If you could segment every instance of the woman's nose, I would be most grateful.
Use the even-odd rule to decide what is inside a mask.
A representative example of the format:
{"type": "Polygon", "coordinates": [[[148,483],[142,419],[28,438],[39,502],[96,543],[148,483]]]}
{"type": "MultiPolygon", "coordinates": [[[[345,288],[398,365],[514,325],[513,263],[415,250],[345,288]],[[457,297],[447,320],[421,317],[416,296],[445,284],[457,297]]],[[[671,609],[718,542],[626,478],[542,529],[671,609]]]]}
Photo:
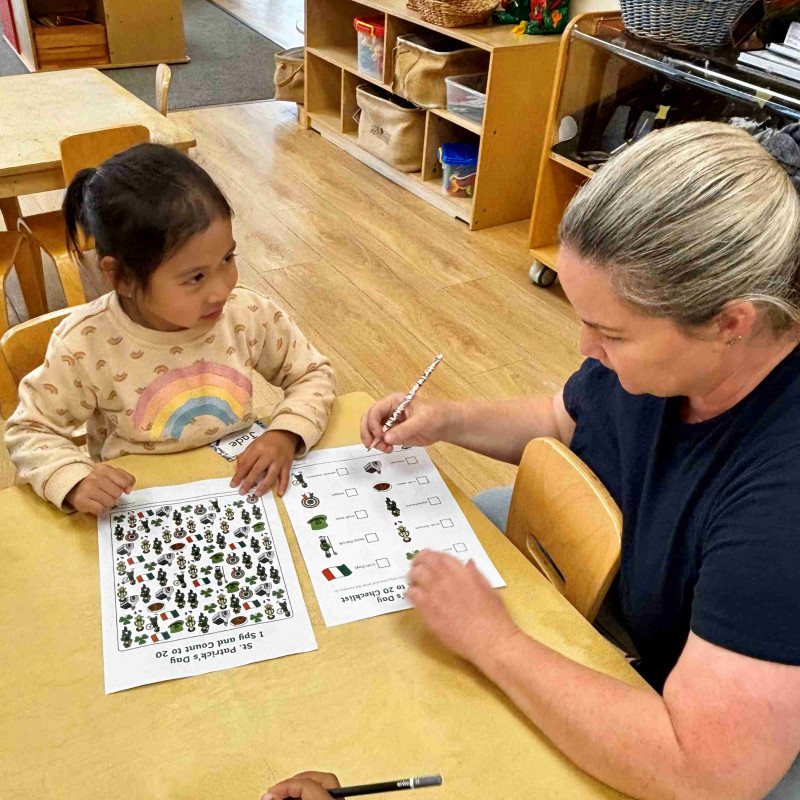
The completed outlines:
{"type": "Polygon", "coordinates": [[[605,352],[599,343],[597,333],[592,329],[584,324],[581,329],[579,348],[582,355],[600,360],[605,356],[605,352]]]}

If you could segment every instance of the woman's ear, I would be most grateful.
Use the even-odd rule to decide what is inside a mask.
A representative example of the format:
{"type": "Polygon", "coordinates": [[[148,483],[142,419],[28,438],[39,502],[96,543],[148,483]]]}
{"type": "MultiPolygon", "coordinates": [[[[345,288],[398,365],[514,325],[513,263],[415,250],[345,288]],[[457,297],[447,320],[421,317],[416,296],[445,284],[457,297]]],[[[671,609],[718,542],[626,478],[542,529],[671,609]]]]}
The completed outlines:
{"type": "Polygon", "coordinates": [[[716,319],[720,338],[726,344],[748,338],[756,331],[759,313],[754,304],[749,301],[733,301],[725,305],[716,319]]]}
{"type": "Polygon", "coordinates": [[[130,296],[133,290],[132,282],[121,275],[119,267],[115,258],[108,256],[104,256],[100,261],[99,266],[102,273],[107,282],[120,294],[126,296],[130,296]]]}

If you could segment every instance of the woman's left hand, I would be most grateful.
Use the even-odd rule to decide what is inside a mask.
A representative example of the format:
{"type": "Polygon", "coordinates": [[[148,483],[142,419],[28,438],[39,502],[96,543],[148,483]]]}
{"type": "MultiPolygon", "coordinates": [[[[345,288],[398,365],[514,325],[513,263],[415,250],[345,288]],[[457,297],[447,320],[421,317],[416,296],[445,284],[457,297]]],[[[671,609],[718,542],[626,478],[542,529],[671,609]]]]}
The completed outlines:
{"type": "Polygon", "coordinates": [[[253,490],[257,497],[264,494],[277,482],[276,492],[280,497],[284,494],[288,485],[290,469],[300,440],[298,435],[288,431],[274,430],[266,432],[253,441],[237,459],[237,468],[230,485],[234,487],[240,486],[240,494],[246,494],[253,490]]]}
{"type": "Polygon", "coordinates": [[[519,630],[507,612],[500,597],[471,561],[464,565],[455,558],[445,553],[424,550],[414,557],[408,579],[409,587],[405,595],[418,609],[428,627],[447,647],[466,659],[475,662],[483,652],[492,652],[506,639],[515,635],[519,630]]]}

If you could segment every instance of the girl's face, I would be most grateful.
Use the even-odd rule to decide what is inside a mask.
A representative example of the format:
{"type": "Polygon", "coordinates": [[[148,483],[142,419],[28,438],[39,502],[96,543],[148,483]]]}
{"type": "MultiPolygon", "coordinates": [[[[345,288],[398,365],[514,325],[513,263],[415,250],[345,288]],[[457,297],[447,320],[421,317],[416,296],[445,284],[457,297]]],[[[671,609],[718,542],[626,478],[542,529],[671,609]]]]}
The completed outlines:
{"type": "Polygon", "coordinates": [[[147,290],[126,281],[120,281],[116,288],[122,298],[123,308],[135,322],[151,329],[162,331],[176,331],[213,325],[222,312],[224,304],[238,281],[231,222],[229,218],[217,217],[206,230],[191,237],[184,246],[157,268],[151,276],[147,290]]]}

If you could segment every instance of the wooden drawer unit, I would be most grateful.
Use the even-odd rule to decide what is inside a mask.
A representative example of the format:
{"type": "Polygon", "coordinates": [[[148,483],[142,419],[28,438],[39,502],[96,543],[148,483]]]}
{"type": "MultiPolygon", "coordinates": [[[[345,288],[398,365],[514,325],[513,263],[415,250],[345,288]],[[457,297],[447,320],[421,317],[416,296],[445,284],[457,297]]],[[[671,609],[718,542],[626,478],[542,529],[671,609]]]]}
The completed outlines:
{"type": "Polygon", "coordinates": [[[105,25],[94,23],[56,27],[32,26],[37,57],[40,68],[50,68],[88,66],[108,63],[108,49],[105,25]]]}

